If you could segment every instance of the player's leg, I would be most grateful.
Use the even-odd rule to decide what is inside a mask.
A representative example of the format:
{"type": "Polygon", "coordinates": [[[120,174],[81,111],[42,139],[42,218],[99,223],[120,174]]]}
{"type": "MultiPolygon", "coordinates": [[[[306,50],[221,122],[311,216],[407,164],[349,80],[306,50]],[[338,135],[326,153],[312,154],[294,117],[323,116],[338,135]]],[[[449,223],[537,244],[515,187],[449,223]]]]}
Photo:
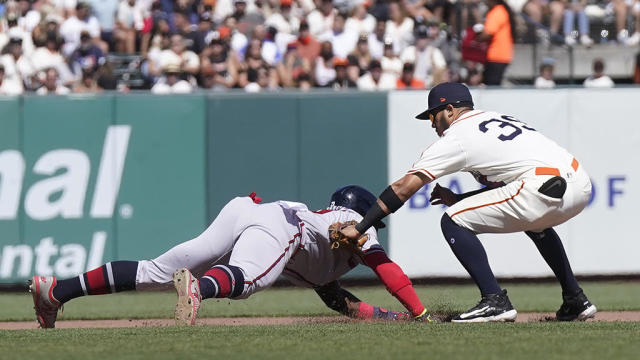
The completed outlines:
{"type": "Polygon", "coordinates": [[[141,261],[136,278],[136,289],[141,290],[152,288],[169,288],[173,282],[173,276],[177,269],[188,268],[194,276],[198,277],[231,251],[239,234],[238,225],[240,217],[247,211],[247,207],[253,206],[253,202],[247,197],[240,197],[231,201],[225,206],[207,229],[199,236],[191,240],[177,245],[171,249],[154,259],[141,261]]]}
{"type": "Polygon", "coordinates": [[[506,290],[501,289],[490,267],[485,250],[478,238],[473,232],[457,224],[445,212],[441,221],[441,227],[446,240],[457,258],[470,275],[480,290],[482,298],[478,304],[452,320],[454,322],[476,322],[499,321],[514,321],[517,314],[506,294],[506,290]]]}
{"type": "Polygon", "coordinates": [[[540,253],[554,273],[561,285],[562,290],[563,304],[556,314],[559,321],[585,320],[594,316],[597,311],[596,307],[590,303],[583,291],[579,286],[571,268],[568,258],[561,240],[553,228],[549,228],[541,232],[537,232],[527,231],[526,233],[533,241],[540,253]]]}
{"type": "Polygon", "coordinates": [[[201,294],[203,298],[225,297],[237,299],[243,299],[258,291],[265,289],[272,285],[283,270],[299,243],[299,235],[292,235],[284,241],[275,237],[272,233],[261,227],[251,227],[243,232],[233,248],[228,265],[218,265],[207,271],[200,281],[201,294]]]}
{"type": "Polygon", "coordinates": [[[203,272],[220,258],[230,251],[233,246],[234,236],[233,231],[235,227],[237,215],[248,205],[252,203],[249,198],[236,198],[226,205],[210,226],[198,237],[176,246],[153,260],[131,261],[116,261],[105,264],[97,268],[69,279],[59,280],[52,276],[35,276],[31,279],[30,290],[32,294],[37,317],[40,324],[43,328],[54,328],[58,309],[65,303],[75,298],[88,295],[97,295],[108,294],[122,291],[169,287],[173,280],[173,273],[178,269],[184,267],[203,272]]]}
{"type": "Polygon", "coordinates": [[[52,276],[33,276],[30,282],[29,289],[32,294],[37,320],[42,328],[54,328],[58,310],[65,303],[74,298],[86,295],[100,295],[135,289],[136,272],[138,265],[138,261],[113,261],[105,264],[88,272],[69,279],[59,280],[52,276]]]}
{"type": "Polygon", "coordinates": [[[442,218],[441,225],[445,239],[459,261],[474,280],[481,292],[481,299],[478,304],[452,320],[456,322],[513,321],[518,316],[505,291],[501,289],[490,267],[486,252],[476,234],[493,230],[501,229],[508,232],[511,228],[518,229],[510,224],[509,217],[514,215],[512,206],[499,206],[508,199],[512,200],[518,196],[522,196],[523,188],[522,183],[518,182],[471,196],[460,201],[449,208],[442,218]]]}

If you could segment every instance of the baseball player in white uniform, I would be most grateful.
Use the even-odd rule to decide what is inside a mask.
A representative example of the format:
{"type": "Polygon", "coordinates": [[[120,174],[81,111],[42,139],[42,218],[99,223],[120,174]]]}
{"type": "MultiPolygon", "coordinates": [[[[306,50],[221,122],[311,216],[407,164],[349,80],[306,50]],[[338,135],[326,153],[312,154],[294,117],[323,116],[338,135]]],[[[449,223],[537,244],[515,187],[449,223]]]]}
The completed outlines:
{"type": "Polygon", "coordinates": [[[420,188],[442,176],[460,171],[470,172],[486,188],[459,195],[437,184],[431,195],[432,203],[450,206],[442,217],[441,226],[445,239],[460,262],[478,285],[482,298],[478,304],[451,321],[459,322],[514,321],[517,315],[505,291],[500,288],[489,265],[486,253],[476,234],[487,233],[507,233],[523,231],[531,238],[561,284],[564,302],[556,314],[560,321],[583,320],[593,317],[597,310],[588,300],[576,281],[561,241],[553,228],[578,214],[586,207],[591,195],[590,179],[583,166],[566,150],[531,127],[510,116],[488,111],[474,110],[471,94],[463,84],[445,83],[432,88],[428,97],[429,108],[416,118],[430,120],[440,139],[428,147],[405,176],[387,188],[367,213],[359,224],[343,229],[341,233],[350,238],[356,238],[373,224],[395,211],[420,188]]]}
{"type": "Polygon", "coordinates": [[[176,246],[153,260],[131,261],[114,261],[76,277],[58,281],[55,277],[33,276],[30,287],[38,321],[43,328],[54,328],[58,309],[66,302],[78,296],[105,294],[128,290],[140,290],[166,287],[173,284],[179,294],[175,314],[177,324],[194,324],[201,301],[208,298],[220,298],[243,299],[258,291],[269,288],[281,274],[296,285],[313,288],[329,307],[347,316],[365,319],[432,321],[418,298],[409,279],[399,267],[389,259],[377,239],[377,228],[385,227],[381,221],[367,231],[368,238],[358,254],[343,248],[331,249],[329,238],[329,225],[352,220],[359,221],[377,198],[362,187],[351,185],[339,189],[332,195],[330,207],[320,211],[310,211],[305,204],[284,201],[262,204],[254,192],[249,197],[237,197],[226,205],[207,229],[200,236],[176,246]],[[363,302],[340,286],[337,279],[359,264],[370,266],[388,289],[406,308],[408,312],[392,312],[363,302]]]}

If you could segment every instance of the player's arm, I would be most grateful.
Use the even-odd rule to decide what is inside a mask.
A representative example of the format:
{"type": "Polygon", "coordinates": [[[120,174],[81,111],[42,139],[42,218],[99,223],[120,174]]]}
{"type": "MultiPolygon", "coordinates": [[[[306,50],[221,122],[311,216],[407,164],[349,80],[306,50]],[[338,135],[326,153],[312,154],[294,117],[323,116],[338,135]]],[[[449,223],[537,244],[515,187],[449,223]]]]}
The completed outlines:
{"type": "Polygon", "coordinates": [[[369,209],[360,223],[354,226],[350,226],[340,231],[345,236],[352,239],[358,239],[365,231],[391,213],[396,211],[422,187],[432,180],[422,173],[417,172],[415,173],[407,174],[386,188],[378,198],[376,203],[369,209]]]}
{"type": "Polygon", "coordinates": [[[326,305],[333,310],[349,317],[363,319],[390,320],[388,321],[401,320],[405,320],[409,318],[407,313],[388,311],[382,308],[368,304],[360,300],[350,292],[340,286],[339,281],[334,281],[330,283],[314,289],[326,305]]]}
{"type": "Polygon", "coordinates": [[[388,258],[387,254],[381,249],[377,250],[366,252],[363,258],[366,265],[372,269],[391,294],[403,304],[403,305],[414,318],[418,319],[427,314],[426,308],[422,304],[415,291],[409,278],[398,265],[388,258]]]}

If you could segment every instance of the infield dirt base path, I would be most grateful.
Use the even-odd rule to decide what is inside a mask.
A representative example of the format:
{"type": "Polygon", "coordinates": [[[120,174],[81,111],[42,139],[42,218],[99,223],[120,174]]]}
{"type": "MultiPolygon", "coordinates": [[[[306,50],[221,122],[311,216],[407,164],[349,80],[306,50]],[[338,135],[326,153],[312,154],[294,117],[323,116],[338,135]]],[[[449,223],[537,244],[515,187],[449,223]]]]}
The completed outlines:
{"type": "MultiPolygon", "coordinates": [[[[198,326],[236,326],[259,325],[285,325],[331,323],[353,323],[362,321],[338,316],[323,316],[321,317],[248,317],[226,318],[206,318],[198,319],[198,326]]],[[[61,320],[56,322],[56,327],[61,329],[78,328],[122,328],[175,326],[174,319],[118,319],[120,320],[61,320]]],[[[640,321],[640,311],[627,311],[623,312],[597,312],[596,318],[588,321],[603,322],[625,322],[640,321]]],[[[516,322],[537,322],[552,321],[556,315],[552,313],[519,313],[516,322]]],[[[35,320],[31,322],[0,322],[0,330],[13,330],[34,329],[39,328],[35,320]]]]}

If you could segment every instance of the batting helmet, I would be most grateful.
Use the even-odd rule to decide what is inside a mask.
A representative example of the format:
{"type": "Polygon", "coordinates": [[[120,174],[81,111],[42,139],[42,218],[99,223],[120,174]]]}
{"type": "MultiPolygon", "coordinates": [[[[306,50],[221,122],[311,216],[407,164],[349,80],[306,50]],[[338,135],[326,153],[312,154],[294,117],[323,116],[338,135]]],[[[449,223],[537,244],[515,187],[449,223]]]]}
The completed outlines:
{"type": "MultiPolygon", "coordinates": [[[[353,210],[364,217],[366,213],[377,200],[377,197],[364,188],[356,185],[347,185],[336,190],[331,197],[331,205],[342,206],[353,210]]],[[[386,228],[386,226],[382,221],[378,221],[378,223],[374,225],[376,229],[386,228]]]]}

